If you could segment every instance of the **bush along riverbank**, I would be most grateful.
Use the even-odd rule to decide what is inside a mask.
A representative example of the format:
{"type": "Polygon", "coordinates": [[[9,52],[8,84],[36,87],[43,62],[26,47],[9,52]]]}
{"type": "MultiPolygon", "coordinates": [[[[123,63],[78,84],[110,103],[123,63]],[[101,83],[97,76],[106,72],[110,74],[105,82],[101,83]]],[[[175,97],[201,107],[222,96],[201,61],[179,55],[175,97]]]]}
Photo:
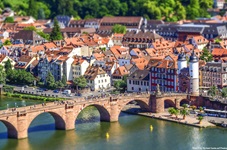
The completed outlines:
{"type": "Polygon", "coordinates": [[[39,96],[35,95],[23,94],[19,93],[21,94],[17,93],[11,93],[7,92],[6,94],[5,92],[5,96],[9,97],[13,97],[27,99],[35,100],[50,101],[56,101],[57,100],[58,101],[65,100],[65,98],[61,98],[49,97],[39,96]]]}

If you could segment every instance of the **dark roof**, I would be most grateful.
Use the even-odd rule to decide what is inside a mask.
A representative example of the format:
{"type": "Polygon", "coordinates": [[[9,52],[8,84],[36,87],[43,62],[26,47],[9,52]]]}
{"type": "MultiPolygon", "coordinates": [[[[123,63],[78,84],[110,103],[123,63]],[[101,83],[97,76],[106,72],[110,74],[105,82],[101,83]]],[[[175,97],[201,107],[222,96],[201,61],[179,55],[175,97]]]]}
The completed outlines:
{"type": "Polygon", "coordinates": [[[117,16],[119,17],[103,17],[102,21],[100,22],[103,23],[114,23],[118,24],[119,22],[119,24],[124,23],[140,23],[140,22],[142,18],[143,17],[132,17],[128,16],[122,17],[117,16]]]}
{"type": "MultiPolygon", "coordinates": [[[[65,27],[67,28],[63,28],[59,30],[63,33],[65,32],[69,33],[67,32],[76,33],[80,33],[82,29],[86,29],[88,28],[83,28],[69,27],[65,27]]],[[[51,33],[52,29],[53,28],[47,28],[42,31],[45,33],[51,33]]]]}
{"type": "Polygon", "coordinates": [[[156,39],[160,39],[163,38],[159,35],[155,33],[149,31],[145,32],[141,31],[137,33],[134,31],[129,31],[131,32],[127,32],[124,36],[124,38],[141,38],[156,39]]]}
{"type": "MultiPolygon", "coordinates": [[[[23,30],[19,31],[17,34],[16,32],[13,38],[13,39],[17,39],[30,40],[37,39],[36,37],[35,39],[36,35],[38,36],[38,35],[35,31],[27,30],[23,30]]],[[[41,37],[39,36],[41,38],[43,37],[41,37]]]]}
{"type": "Polygon", "coordinates": [[[148,82],[149,78],[149,70],[137,70],[129,76],[128,79],[137,80],[147,80],[148,82]]]}
{"type": "Polygon", "coordinates": [[[192,62],[198,62],[199,60],[195,53],[194,54],[194,49],[190,57],[189,61],[192,62]]]}
{"type": "Polygon", "coordinates": [[[74,25],[72,24],[79,25],[84,25],[85,24],[85,20],[71,20],[70,23],[70,25],[74,25]]]}
{"type": "Polygon", "coordinates": [[[184,52],[181,52],[178,56],[178,61],[186,61],[186,56],[184,52]]]}

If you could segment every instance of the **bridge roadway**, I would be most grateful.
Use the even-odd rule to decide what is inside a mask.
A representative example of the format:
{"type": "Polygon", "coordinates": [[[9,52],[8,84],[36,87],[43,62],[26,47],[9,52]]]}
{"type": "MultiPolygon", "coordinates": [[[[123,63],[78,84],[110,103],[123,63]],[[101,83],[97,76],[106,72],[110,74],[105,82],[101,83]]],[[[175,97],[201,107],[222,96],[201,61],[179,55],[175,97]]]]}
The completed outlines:
{"type": "Polygon", "coordinates": [[[152,94],[148,93],[131,93],[129,94],[113,95],[91,99],[79,98],[71,100],[61,101],[49,102],[45,104],[41,104],[23,107],[16,108],[12,108],[5,110],[0,110],[0,120],[4,123],[7,128],[8,132],[8,138],[16,138],[18,139],[27,138],[28,134],[27,133],[29,127],[32,121],[39,115],[46,112],[51,114],[55,120],[55,125],[56,129],[67,130],[75,129],[75,121],[80,112],[85,108],[89,106],[95,106],[98,110],[100,114],[100,121],[106,121],[111,122],[118,121],[119,114],[126,104],[132,101],[136,101],[141,108],[142,109],[148,112],[164,112],[164,102],[169,100],[173,107],[180,107],[180,101],[184,100],[188,100],[187,94],[179,93],[170,93],[159,95],[152,94]]]}
{"type": "Polygon", "coordinates": [[[99,97],[91,98],[87,99],[83,97],[84,98],[68,99],[70,100],[60,101],[48,102],[44,104],[38,104],[27,106],[20,107],[14,108],[9,108],[4,110],[0,110],[0,118],[2,117],[6,117],[12,115],[14,115],[19,112],[24,113],[24,112],[29,113],[42,110],[48,110],[65,107],[65,105],[79,105],[88,104],[86,105],[92,104],[96,102],[100,102],[105,101],[110,99],[110,97],[116,98],[119,100],[123,100],[125,98],[131,98],[132,96],[135,98],[140,98],[144,96],[144,95],[148,96],[148,94],[143,94],[145,93],[140,94],[134,93],[130,93],[132,94],[113,95],[112,95],[109,97],[105,96],[103,97],[99,97]]]}

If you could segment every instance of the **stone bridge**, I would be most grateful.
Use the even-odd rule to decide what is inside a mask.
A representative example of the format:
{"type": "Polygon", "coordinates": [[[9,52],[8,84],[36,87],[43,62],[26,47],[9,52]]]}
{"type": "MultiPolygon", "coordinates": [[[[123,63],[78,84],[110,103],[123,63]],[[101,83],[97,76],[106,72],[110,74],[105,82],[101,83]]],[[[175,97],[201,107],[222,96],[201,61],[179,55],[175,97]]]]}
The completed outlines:
{"type": "Polygon", "coordinates": [[[55,125],[56,129],[65,130],[70,130],[75,129],[75,122],[77,117],[81,111],[85,108],[89,106],[95,106],[98,110],[100,114],[100,120],[103,121],[113,122],[118,121],[119,114],[122,110],[128,103],[132,101],[136,101],[138,105],[140,105],[141,109],[148,112],[153,112],[155,113],[164,111],[164,107],[165,101],[169,101],[174,107],[180,107],[180,102],[183,100],[188,100],[187,94],[182,94],[177,93],[157,95],[156,94],[144,93],[138,94],[132,93],[130,94],[116,95],[112,95],[109,97],[105,97],[93,99],[87,99],[81,98],[79,99],[69,100],[62,102],[51,102],[44,105],[42,104],[31,106],[16,108],[9,109],[0,111],[0,121],[2,121],[7,128],[9,138],[15,138],[20,139],[28,137],[28,129],[32,121],[39,115],[46,112],[51,114],[55,120],[55,125]]]}

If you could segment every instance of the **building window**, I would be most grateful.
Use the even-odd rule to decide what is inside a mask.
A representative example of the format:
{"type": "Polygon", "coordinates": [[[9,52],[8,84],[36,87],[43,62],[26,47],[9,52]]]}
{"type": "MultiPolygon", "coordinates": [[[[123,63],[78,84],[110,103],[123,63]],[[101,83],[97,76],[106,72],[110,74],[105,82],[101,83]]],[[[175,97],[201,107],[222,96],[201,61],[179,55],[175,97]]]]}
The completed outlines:
{"type": "Polygon", "coordinates": [[[129,84],[131,84],[131,80],[129,80],[129,84]]]}
{"type": "Polygon", "coordinates": [[[132,87],[132,90],[134,90],[134,87],[132,87]]]}

